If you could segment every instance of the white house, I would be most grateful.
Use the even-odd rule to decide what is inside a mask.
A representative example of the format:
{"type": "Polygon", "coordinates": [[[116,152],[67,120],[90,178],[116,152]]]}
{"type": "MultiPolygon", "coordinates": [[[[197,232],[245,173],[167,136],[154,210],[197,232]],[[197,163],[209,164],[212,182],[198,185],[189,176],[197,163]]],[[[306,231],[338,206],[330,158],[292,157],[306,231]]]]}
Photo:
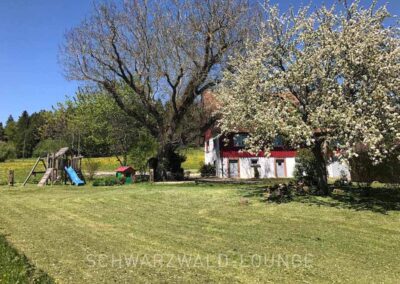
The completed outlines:
{"type": "MultiPolygon", "coordinates": [[[[247,133],[235,133],[227,136],[213,135],[211,129],[205,133],[205,164],[213,164],[216,168],[216,175],[220,178],[239,178],[246,179],[255,178],[257,170],[260,178],[288,178],[293,177],[295,167],[297,151],[285,149],[278,141],[275,149],[271,152],[269,157],[266,157],[262,151],[256,155],[243,151],[244,143],[247,133]]],[[[338,161],[333,161],[328,166],[328,173],[330,178],[340,178],[343,172],[350,178],[350,174],[348,166],[338,161]]]]}

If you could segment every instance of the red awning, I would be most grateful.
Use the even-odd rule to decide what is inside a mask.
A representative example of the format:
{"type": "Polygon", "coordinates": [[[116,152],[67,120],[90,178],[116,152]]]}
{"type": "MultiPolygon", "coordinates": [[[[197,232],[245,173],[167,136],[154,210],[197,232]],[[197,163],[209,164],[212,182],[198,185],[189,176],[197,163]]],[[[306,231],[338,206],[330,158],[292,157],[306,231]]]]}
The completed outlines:
{"type": "MultiPolygon", "coordinates": [[[[221,151],[221,155],[222,157],[231,158],[238,158],[265,157],[265,156],[264,152],[260,151],[258,154],[254,154],[247,152],[235,150],[223,150],[221,151]]],[[[270,157],[275,158],[289,158],[296,157],[297,153],[297,151],[293,150],[274,150],[270,152],[270,157]]]]}

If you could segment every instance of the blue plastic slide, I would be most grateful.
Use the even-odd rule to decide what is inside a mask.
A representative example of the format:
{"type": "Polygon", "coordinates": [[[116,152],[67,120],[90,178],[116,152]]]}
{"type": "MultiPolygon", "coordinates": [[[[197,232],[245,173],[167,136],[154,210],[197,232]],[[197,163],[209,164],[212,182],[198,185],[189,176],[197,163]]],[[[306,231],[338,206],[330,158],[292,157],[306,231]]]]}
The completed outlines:
{"type": "Polygon", "coordinates": [[[86,184],[78,177],[78,176],[75,170],[71,167],[65,167],[65,170],[71,180],[73,184],[78,186],[86,184]]]}

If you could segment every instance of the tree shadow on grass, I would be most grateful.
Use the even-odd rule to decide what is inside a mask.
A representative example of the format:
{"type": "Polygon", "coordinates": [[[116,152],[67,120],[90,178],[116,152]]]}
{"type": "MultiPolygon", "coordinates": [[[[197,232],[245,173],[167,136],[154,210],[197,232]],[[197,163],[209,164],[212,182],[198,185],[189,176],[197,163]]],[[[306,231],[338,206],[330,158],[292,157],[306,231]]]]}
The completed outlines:
{"type": "Polygon", "coordinates": [[[311,205],[309,206],[320,206],[331,207],[341,209],[351,209],[359,211],[365,210],[383,214],[387,214],[390,211],[400,211],[400,188],[396,187],[390,188],[365,188],[343,187],[338,187],[332,188],[332,192],[329,196],[305,195],[292,194],[284,198],[272,200],[267,197],[265,187],[258,186],[241,190],[242,197],[247,198],[254,198],[258,199],[262,202],[271,203],[279,203],[298,202],[311,205]]]}
{"type": "Polygon", "coordinates": [[[365,197],[353,195],[341,195],[333,194],[328,198],[323,198],[315,196],[303,196],[296,198],[297,201],[308,204],[312,205],[332,207],[344,209],[351,209],[359,211],[366,210],[378,213],[387,214],[388,211],[400,211],[400,200],[392,200],[382,199],[378,197],[365,197]]]}
{"type": "Polygon", "coordinates": [[[265,186],[257,186],[259,187],[254,187],[243,189],[241,189],[242,197],[247,198],[263,198],[264,196],[265,190],[265,186]]]}
{"type": "Polygon", "coordinates": [[[0,283],[37,283],[50,284],[55,283],[53,279],[43,271],[35,267],[24,254],[19,253],[6,239],[3,235],[0,235],[0,283]]]}

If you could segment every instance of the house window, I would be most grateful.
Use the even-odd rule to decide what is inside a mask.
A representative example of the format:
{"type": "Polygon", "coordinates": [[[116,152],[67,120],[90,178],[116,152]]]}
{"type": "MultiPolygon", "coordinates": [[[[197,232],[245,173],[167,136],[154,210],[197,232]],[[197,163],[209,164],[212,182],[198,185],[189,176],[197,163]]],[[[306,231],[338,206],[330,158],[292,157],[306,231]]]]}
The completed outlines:
{"type": "Polygon", "coordinates": [[[258,159],[251,159],[251,165],[253,166],[258,165],[258,159]]]}
{"type": "Polygon", "coordinates": [[[282,136],[277,136],[274,141],[274,147],[276,147],[280,148],[284,146],[283,140],[282,136]]]}
{"type": "Polygon", "coordinates": [[[236,134],[235,136],[234,134],[233,141],[234,147],[244,147],[245,145],[245,140],[247,137],[247,135],[243,134],[236,134]]]}

